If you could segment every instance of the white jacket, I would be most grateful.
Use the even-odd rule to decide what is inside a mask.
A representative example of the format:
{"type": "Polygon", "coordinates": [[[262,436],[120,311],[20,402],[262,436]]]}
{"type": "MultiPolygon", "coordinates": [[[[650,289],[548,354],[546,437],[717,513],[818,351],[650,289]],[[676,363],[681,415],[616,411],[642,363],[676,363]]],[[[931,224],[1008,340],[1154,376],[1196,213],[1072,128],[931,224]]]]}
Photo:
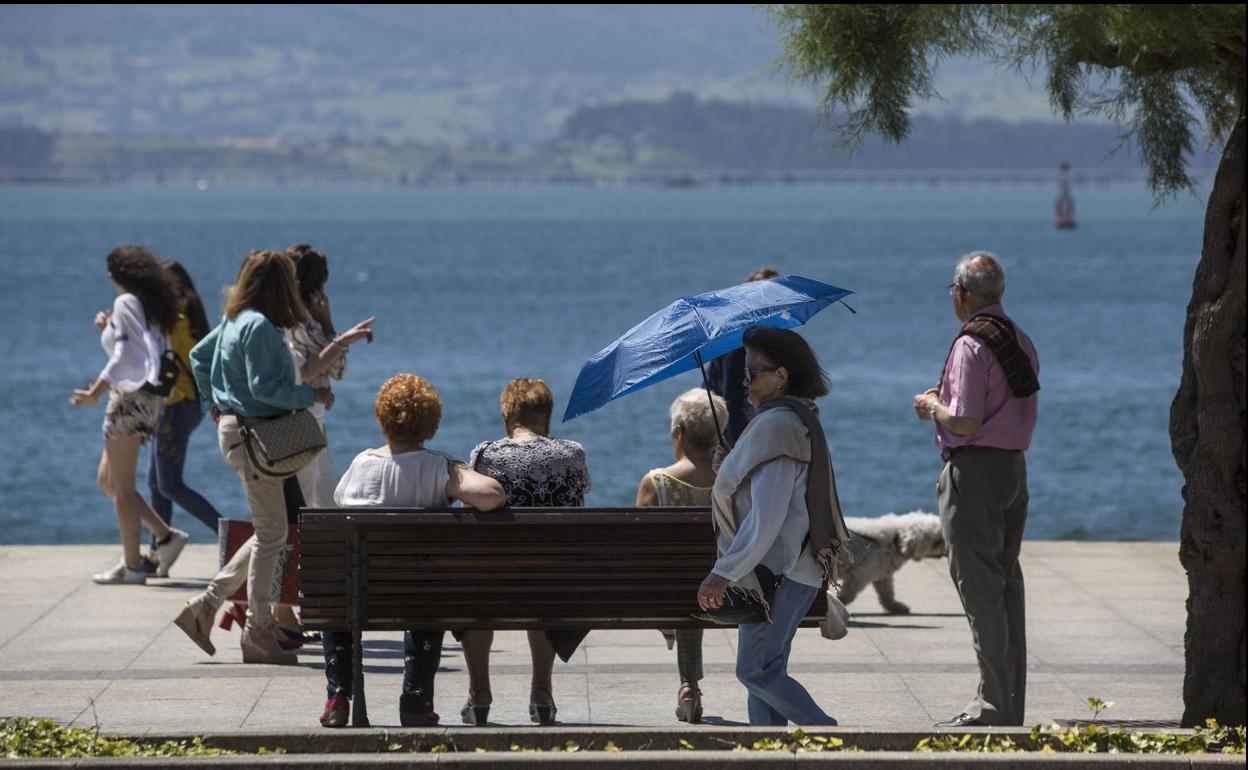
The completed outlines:
{"type": "Polygon", "coordinates": [[[147,324],[145,311],[138,297],[130,293],[124,293],[117,296],[109,322],[101,334],[101,345],[110,358],[98,377],[125,394],[139,391],[145,382],[158,383],[160,358],[167,345],[164,334],[158,328],[147,324]]]}

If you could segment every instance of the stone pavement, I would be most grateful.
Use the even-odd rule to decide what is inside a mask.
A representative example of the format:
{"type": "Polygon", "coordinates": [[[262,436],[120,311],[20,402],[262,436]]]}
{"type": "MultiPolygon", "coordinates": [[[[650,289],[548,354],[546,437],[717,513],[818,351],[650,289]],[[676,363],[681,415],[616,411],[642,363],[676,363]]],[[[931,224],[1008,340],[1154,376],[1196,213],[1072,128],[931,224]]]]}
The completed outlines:
{"type": "MultiPolygon", "coordinates": [[[[170,622],[186,599],[203,586],[216,565],[216,546],[198,545],[187,548],[169,580],[152,580],[148,586],[96,586],[88,577],[116,559],[117,546],[0,546],[0,658],[0,716],[34,716],[130,734],[246,730],[294,731],[314,729],[325,696],[319,645],[303,651],[299,668],[241,664],[237,632],[213,631],[218,655],[209,659],[170,622]]],[[[1027,586],[1029,649],[1028,723],[1090,717],[1083,700],[1092,695],[1117,704],[1101,718],[1176,722],[1181,714],[1186,583],[1174,543],[1026,542],[1022,553],[1027,586]]],[[[799,631],[789,668],[827,711],[849,726],[922,729],[961,710],[978,680],[969,631],[942,559],[907,564],[897,575],[897,597],[912,607],[910,616],[885,616],[870,591],[850,606],[855,615],[849,637],[831,643],[812,628],[799,631]]],[[[656,631],[595,631],[569,664],[557,663],[554,683],[561,724],[671,726],[678,680],[675,657],[656,631]]],[[[528,651],[523,632],[498,632],[492,661],[493,725],[534,727],[527,721],[528,651]]],[[[704,700],[708,725],[745,724],[745,693],[734,677],[735,629],[706,632],[704,700]]],[[[372,633],[365,638],[370,717],[375,726],[396,725],[403,650],[399,634],[372,633]]],[[[468,685],[460,648],[448,634],[435,703],[445,725],[455,725],[468,685]]]]}

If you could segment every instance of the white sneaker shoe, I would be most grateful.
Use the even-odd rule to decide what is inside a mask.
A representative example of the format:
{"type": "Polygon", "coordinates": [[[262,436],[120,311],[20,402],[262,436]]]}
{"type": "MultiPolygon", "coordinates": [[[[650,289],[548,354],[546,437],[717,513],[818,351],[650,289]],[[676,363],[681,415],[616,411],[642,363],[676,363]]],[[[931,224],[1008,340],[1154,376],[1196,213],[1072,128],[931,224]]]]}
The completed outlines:
{"type": "Polygon", "coordinates": [[[103,572],[93,575],[94,582],[98,584],[125,584],[146,585],[146,572],[142,570],[132,570],[128,568],[122,556],[113,567],[103,572]]]}
{"type": "Polygon", "coordinates": [[[169,571],[189,540],[189,533],[176,529],[171,529],[170,540],[162,545],[156,545],[155,552],[158,562],[156,576],[164,578],[169,576],[169,571]]]}

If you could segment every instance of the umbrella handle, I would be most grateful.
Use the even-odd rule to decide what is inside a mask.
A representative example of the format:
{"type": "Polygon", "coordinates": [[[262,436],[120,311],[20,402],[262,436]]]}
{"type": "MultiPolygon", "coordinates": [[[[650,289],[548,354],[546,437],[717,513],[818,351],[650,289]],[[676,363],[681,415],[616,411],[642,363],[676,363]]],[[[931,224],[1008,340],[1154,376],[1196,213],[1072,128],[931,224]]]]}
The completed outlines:
{"type": "Polygon", "coordinates": [[[729,448],[724,438],[715,407],[709,382],[700,352],[695,350],[694,355],[702,375],[705,390],[706,390],[712,416],[716,429],[716,434],[720,446],[727,450],[729,448]]]}

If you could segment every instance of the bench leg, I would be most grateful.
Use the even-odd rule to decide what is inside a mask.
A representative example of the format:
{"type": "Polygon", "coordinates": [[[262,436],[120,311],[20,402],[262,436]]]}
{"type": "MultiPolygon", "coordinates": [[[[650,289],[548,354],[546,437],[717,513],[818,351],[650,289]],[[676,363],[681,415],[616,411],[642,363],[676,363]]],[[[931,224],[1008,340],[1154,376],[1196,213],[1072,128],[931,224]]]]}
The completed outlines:
{"type": "Polygon", "coordinates": [[[363,656],[362,633],[357,627],[351,630],[353,643],[352,662],[353,693],[352,706],[352,727],[370,727],[367,710],[363,663],[363,656]]]}

